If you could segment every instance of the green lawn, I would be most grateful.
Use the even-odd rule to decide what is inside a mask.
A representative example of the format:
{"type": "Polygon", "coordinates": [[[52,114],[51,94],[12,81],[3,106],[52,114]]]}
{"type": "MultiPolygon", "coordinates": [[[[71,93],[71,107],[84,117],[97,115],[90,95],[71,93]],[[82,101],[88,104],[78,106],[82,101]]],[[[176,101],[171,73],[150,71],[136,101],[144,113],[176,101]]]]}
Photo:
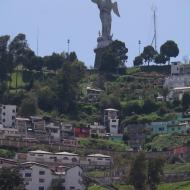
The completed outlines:
{"type": "MultiPolygon", "coordinates": [[[[183,182],[171,183],[163,184],[159,185],[158,189],[156,190],[190,190],[190,181],[185,181],[187,182],[183,182]]],[[[115,185],[115,187],[116,187],[120,190],[133,190],[135,189],[131,186],[125,185],[115,185]]],[[[93,185],[89,187],[88,190],[108,190],[105,188],[101,187],[97,185],[93,185]]]]}
{"type": "Polygon", "coordinates": [[[146,147],[151,147],[153,149],[162,150],[164,148],[171,148],[182,145],[190,141],[190,135],[182,135],[174,134],[172,135],[167,134],[163,135],[159,135],[153,138],[152,142],[147,144],[146,143],[146,147]]]}
{"type": "MultiPolygon", "coordinates": [[[[17,78],[17,88],[20,88],[24,87],[25,85],[24,81],[23,83],[22,75],[20,71],[18,71],[17,78]]],[[[11,79],[10,86],[13,90],[14,89],[16,88],[16,72],[14,72],[13,74],[12,72],[11,79]]]]}
{"type": "Polygon", "coordinates": [[[166,164],[164,170],[164,172],[168,173],[179,172],[184,172],[188,171],[189,173],[190,169],[190,163],[181,163],[179,164],[166,164]]]}
{"type": "Polygon", "coordinates": [[[91,149],[103,149],[108,150],[121,151],[125,151],[127,147],[124,143],[114,141],[110,140],[95,139],[81,138],[79,141],[81,146],[90,150],[91,149]]]}
{"type": "Polygon", "coordinates": [[[188,182],[183,182],[173,183],[163,184],[159,186],[158,190],[190,190],[190,181],[186,181],[188,182]]]}

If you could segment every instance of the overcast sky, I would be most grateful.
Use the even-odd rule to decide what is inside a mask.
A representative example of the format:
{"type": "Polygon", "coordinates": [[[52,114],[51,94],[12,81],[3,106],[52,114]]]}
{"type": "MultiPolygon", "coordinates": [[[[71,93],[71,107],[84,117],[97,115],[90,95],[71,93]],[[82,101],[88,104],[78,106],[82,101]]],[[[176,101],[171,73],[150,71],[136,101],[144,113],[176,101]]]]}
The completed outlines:
{"type": "MultiPolygon", "coordinates": [[[[79,59],[85,62],[87,66],[92,66],[94,63],[94,54],[93,50],[97,45],[96,41],[98,34],[98,32],[101,28],[98,9],[90,0],[0,0],[0,35],[9,34],[13,37],[18,33],[25,33],[31,48],[36,51],[37,28],[39,28],[39,54],[43,56],[56,52],[67,51],[67,38],[71,40],[70,48],[77,52],[79,59]]],[[[128,56],[129,56],[128,64],[130,65],[135,56],[138,54],[138,40],[142,40],[142,46],[148,45],[151,43],[153,36],[153,15],[152,8],[157,6],[157,16],[158,44],[159,48],[161,44],[167,40],[173,40],[178,43],[180,50],[180,56],[175,60],[182,60],[184,56],[190,57],[190,0],[117,0],[120,9],[121,19],[114,15],[113,16],[113,20],[112,31],[114,38],[125,42],[129,50],[128,56]]]]}

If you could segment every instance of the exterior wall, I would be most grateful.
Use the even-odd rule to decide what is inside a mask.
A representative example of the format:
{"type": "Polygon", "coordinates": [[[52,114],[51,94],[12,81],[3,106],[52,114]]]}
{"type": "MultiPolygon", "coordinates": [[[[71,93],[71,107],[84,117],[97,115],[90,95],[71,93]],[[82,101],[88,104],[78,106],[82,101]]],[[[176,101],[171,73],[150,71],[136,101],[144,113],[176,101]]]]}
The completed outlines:
{"type": "Polygon", "coordinates": [[[66,190],[85,190],[85,185],[83,184],[82,173],[82,169],[80,167],[76,166],[76,167],[70,169],[66,171],[65,182],[65,184],[64,185],[66,190]],[[72,188],[73,187],[75,188],[72,188]]]}
{"type": "Polygon", "coordinates": [[[1,105],[1,112],[0,116],[1,114],[1,119],[0,119],[2,124],[6,127],[15,127],[16,123],[16,106],[14,105],[1,105]]]}
{"type": "Polygon", "coordinates": [[[148,128],[152,131],[150,131],[151,135],[162,134],[168,133],[167,132],[167,128],[168,122],[152,122],[151,124],[146,127],[148,128]]]}
{"type": "Polygon", "coordinates": [[[61,136],[60,127],[54,124],[55,123],[50,123],[46,125],[45,124],[45,129],[48,134],[50,135],[51,139],[51,140],[56,141],[60,141],[61,136]]]}
{"type": "Polygon", "coordinates": [[[59,154],[54,154],[48,153],[50,154],[33,153],[29,152],[27,155],[27,161],[32,162],[49,163],[54,163],[56,162],[62,164],[77,165],[80,161],[80,159],[78,155],[59,154]]]}
{"type": "Polygon", "coordinates": [[[94,156],[87,156],[87,158],[86,158],[88,161],[90,165],[103,166],[110,166],[111,164],[111,158],[106,157],[94,156]]]}
{"type": "Polygon", "coordinates": [[[113,134],[118,134],[119,123],[119,119],[110,119],[109,121],[109,125],[110,133],[113,134]]]}
{"type": "Polygon", "coordinates": [[[39,190],[39,187],[44,187],[44,190],[48,190],[48,187],[50,187],[52,179],[53,179],[52,171],[48,168],[42,167],[35,165],[34,165],[30,168],[25,168],[20,170],[20,172],[24,179],[24,183],[26,184],[25,188],[27,189],[25,190],[39,190]],[[44,175],[40,175],[40,172],[44,171],[44,175]],[[45,182],[42,182],[43,181],[45,182]]]}
{"type": "Polygon", "coordinates": [[[104,126],[100,126],[100,125],[96,123],[93,125],[88,126],[90,127],[90,134],[91,138],[93,135],[98,135],[96,136],[101,137],[105,136],[106,132],[106,128],[104,126]]]}
{"type": "Polygon", "coordinates": [[[171,76],[166,78],[165,80],[164,87],[166,87],[170,89],[183,86],[190,86],[190,75],[178,75],[174,76],[171,76]]]}

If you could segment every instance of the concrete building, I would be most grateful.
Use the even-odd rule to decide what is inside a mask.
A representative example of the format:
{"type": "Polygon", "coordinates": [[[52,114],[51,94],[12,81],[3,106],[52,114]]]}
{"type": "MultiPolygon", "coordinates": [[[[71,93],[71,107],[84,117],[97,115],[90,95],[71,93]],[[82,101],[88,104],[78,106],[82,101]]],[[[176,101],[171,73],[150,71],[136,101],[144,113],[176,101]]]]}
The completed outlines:
{"type": "Polygon", "coordinates": [[[61,139],[61,134],[60,125],[61,124],[52,122],[50,123],[46,123],[45,126],[45,130],[47,134],[48,134],[50,139],[48,139],[52,142],[53,141],[59,142],[61,139]]]}
{"type": "Polygon", "coordinates": [[[21,135],[18,130],[19,129],[17,129],[10,127],[6,127],[1,124],[0,125],[0,139],[7,139],[16,140],[21,139],[22,136],[21,135]]]}
{"type": "Polygon", "coordinates": [[[61,166],[54,168],[53,169],[46,165],[41,164],[33,162],[27,162],[29,163],[24,163],[20,165],[20,172],[21,174],[24,179],[25,189],[28,190],[46,190],[50,187],[53,180],[62,180],[62,186],[64,190],[85,190],[85,186],[83,182],[82,173],[83,173],[82,169],[78,166],[77,166],[70,168],[65,167],[61,166]]]}
{"type": "Polygon", "coordinates": [[[176,87],[170,90],[169,95],[167,97],[168,100],[172,101],[176,99],[176,100],[180,100],[181,101],[183,97],[184,93],[189,93],[190,91],[190,86],[185,86],[187,87],[180,86],[182,87],[176,87]]]}
{"type": "Polygon", "coordinates": [[[110,109],[105,109],[104,112],[104,125],[108,128],[106,129],[110,131],[107,131],[111,133],[109,134],[114,134],[112,135],[118,134],[119,130],[119,124],[118,113],[119,111],[115,109],[109,108],[110,109]]]}
{"type": "Polygon", "coordinates": [[[97,124],[99,123],[94,123],[93,125],[89,125],[90,131],[90,137],[104,137],[106,134],[106,128],[104,126],[97,124]]]}
{"type": "Polygon", "coordinates": [[[48,163],[57,163],[69,165],[75,165],[79,164],[80,158],[78,154],[71,153],[67,152],[63,152],[53,153],[45,151],[37,150],[35,151],[29,151],[27,154],[27,161],[31,162],[48,163]]]}
{"type": "Polygon", "coordinates": [[[88,102],[92,103],[96,103],[99,102],[100,96],[101,95],[103,91],[102,90],[89,87],[87,87],[86,90],[86,94],[88,102]]]}
{"type": "Polygon", "coordinates": [[[88,155],[86,159],[87,159],[90,165],[101,166],[99,167],[104,166],[111,166],[112,162],[112,160],[111,156],[109,156],[101,154],[92,154],[88,155]]]}
{"type": "Polygon", "coordinates": [[[72,124],[68,123],[61,123],[61,129],[60,134],[61,132],[60,136],[61,134],[61,140],[66,139],[73,139],[75,135],[74,132],[74,128],[72,124]]]}
{"type": "Polygon", "coordinates": [[[180,64],[180,62],[174,62],[176,63],[172,63],[171,66],[171,75],[190,75],[190,64],[180,64]]]}
{"type": "Polygon", "coordinates": [[[3,126],[8,127],[12,127],[14,128],[16,124],[16,105],[1,105],[0,108],[0,122],[3,126]]]}

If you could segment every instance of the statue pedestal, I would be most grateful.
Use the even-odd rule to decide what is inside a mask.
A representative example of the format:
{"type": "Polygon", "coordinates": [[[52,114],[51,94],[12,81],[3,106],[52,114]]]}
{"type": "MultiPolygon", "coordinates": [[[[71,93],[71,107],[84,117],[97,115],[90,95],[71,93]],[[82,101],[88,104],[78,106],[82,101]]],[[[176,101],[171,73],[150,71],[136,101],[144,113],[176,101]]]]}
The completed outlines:
{"type": "Polygon", "coordinates": [[[103,37],[99,37],[97,40],[97,47],[98,48],[94,49],[94,51],[96,55],[95,56],[95,62],[94,67],[95,69],[99,69],[101,65],[102,61],[102,57],[106,47],[110,45],[113,41],[112,42],[112,38],[111,35],[109,39],[104,39],[103,37]]]}

